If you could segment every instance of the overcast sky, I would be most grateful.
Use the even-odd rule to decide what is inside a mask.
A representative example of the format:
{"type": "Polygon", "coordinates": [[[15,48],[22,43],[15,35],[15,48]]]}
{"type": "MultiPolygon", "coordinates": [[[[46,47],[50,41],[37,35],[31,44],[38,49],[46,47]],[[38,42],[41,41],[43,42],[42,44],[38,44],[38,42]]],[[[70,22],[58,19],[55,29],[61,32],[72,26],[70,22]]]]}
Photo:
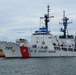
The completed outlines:
{"type": "Polygon", "coordinates": [[[51,19],[49,25],[49,30],[51,30],[51,33],[54,35],[61,34],[60,29],[60,28],[64,26],[60,25],[59,26],[59,22],[62,22],[63,12],[64,11],[66,11],[66,16],[71,19],[68,20],[73,22],[73,23],[68,25],[68,30],[70,34],[75,34],[76,32],[76,1],[74,0],[0,0],[0,40],[3,41],[15,41],[17,39],[21,38],[25,38],[29,40],[30,40],[31,33],[33,33],[36,29],[37,31],[39,26],[40,27],[45,23],[41,24],[40,21],[40,17],[43,17],[47,10],[47,6],[49,3],[50,7],[50,15],[52,15],[55,17],[51,19]]]}

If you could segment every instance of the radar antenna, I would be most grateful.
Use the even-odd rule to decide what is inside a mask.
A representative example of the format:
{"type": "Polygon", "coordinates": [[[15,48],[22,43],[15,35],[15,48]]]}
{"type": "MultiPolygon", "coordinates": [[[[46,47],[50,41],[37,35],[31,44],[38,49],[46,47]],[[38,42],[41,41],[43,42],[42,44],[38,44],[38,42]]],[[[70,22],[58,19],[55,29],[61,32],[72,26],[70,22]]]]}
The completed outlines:
{"type": "Polygon", "coordinates": [[[43,16],[45,17],[40,17],[40,19],[44,19],[42,18],[46,19],[44,20],[45,22],[45,26],[48,31],[48,22],[50,21],[49,18],[53,18],[55,16],[49,16],[50,8],[49,10],[50,6],[49,4],[47,7],[47,12],[49,12],[45,15],[43,16]]]}

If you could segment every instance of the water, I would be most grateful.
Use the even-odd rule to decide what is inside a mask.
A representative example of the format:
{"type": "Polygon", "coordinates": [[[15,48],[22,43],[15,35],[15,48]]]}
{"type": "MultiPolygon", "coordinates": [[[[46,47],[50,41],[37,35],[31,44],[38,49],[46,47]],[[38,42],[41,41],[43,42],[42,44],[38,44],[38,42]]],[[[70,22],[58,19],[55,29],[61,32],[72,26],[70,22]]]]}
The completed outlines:
{"type": "Polygon", "coordinates": [[[29,58],[25,59],[21,58],[0,58],[0,75],[76,75],[76,57],[68,57],[70,58],[66,57],[68,58],[61,57],[63,58],[29,58]]]}

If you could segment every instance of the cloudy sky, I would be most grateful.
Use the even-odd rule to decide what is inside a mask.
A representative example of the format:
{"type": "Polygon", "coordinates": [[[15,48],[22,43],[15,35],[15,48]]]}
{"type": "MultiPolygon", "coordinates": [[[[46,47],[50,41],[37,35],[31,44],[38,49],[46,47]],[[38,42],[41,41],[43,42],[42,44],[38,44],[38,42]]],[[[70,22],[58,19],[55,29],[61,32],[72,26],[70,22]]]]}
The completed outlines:
{"type": "Polygon", "coordinates": [[[51,32],[53,35],[57,35],[61,34],[60,30],[59,29],[64,26],[60,25],[59,26],[59,22],[62,22],[63,12],[63,11],[67,11],[66,12],[67,17],[71,18],[68,20],[73,22],[73,23],[68,25],[68,30],[70,34],[75,34],[76,32],[76,20],[75,22],[76,18],[76,1],[74,0],[0,0],[0,40],[3,41],[15,41],[17,39],[21,38],[25,38],[29,40],[30,40],[31,33],[32,33],[40,27],[43,26],[44,22],[42,24],[42,19],[41,22],[39,18],[42,16],[43,17],[47,10],[47,6],[49,3],[50,7],[50,15],[52,15],[55,17],[53,18],[52,18],[49,24],[49,30],[51,30],[51,32]]]}

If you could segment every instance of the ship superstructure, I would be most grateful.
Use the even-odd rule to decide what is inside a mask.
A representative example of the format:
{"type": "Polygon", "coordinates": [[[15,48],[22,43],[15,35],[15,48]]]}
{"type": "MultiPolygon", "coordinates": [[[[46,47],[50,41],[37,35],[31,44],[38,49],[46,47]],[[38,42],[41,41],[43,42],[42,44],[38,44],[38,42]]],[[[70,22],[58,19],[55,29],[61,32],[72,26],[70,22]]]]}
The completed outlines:
{"type": "Polygon", "coordinates": [[[29,45],[29,42],[25,39],[20,39],[15,42],[17,43],[5,42],[0,42],[1,47],[3,51],[4,52],[6,57],[54,57],[69,56],[76,56],[76,37],[75,37],[72,35],[68,35],[67,32],[67,25],[72,22],[68,22],[69,18],[65,17],[65,11],[63,11],[63,23],[59,23],[62,24],[63,24],[64,28],[63,30],[61,27],[60,31],[63,32],[63,35],[58,37],[53,35],[54,34],[51,34],[50,30],[49,32],[48,24],[50,20],[50,18],[55,17],[53,16],[49,16],[49,9],[50,11],[49,7],[51,6],[48,5],[47,10],[47,14],[43,16],[45,17],[40,17],[40,19],[44,19],[45,25],[45,27],[38,28],[40,29],[36,31],[32,34],[31,38],[31,42],[29,45]]]}

